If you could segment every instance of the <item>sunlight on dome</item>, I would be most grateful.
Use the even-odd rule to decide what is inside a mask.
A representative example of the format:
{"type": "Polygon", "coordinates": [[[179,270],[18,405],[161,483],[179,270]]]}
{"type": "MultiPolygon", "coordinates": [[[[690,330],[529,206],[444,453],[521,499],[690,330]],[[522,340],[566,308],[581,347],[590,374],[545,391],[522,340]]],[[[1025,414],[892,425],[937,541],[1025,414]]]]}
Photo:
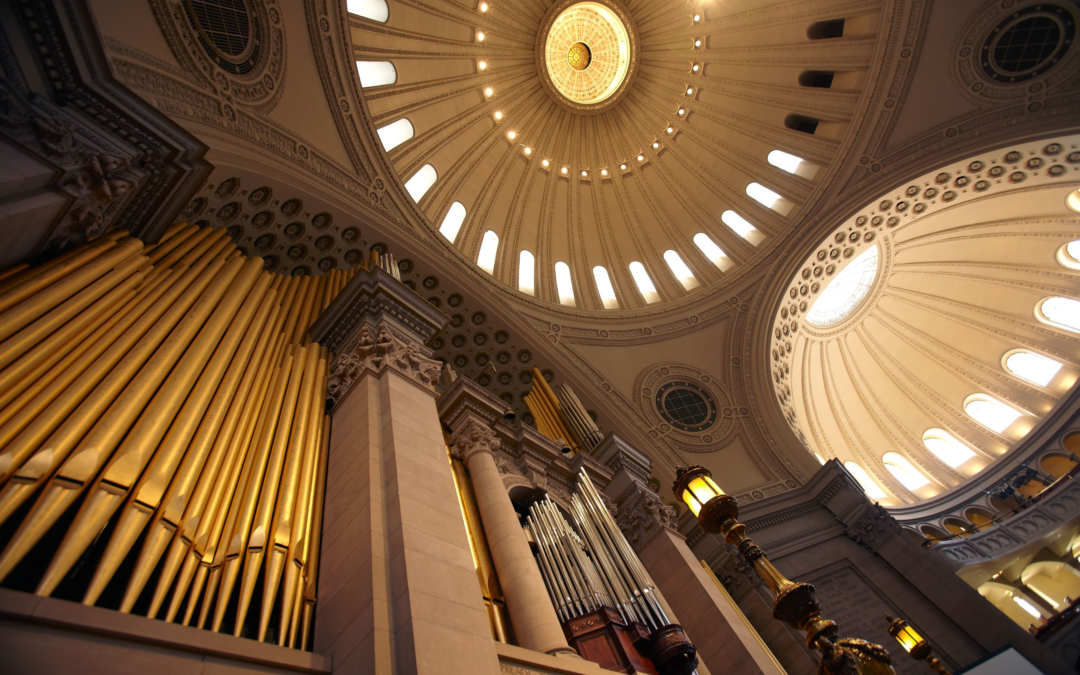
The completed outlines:
{"type": "Polygon", "coordinates": [[[871,499],[880,500],[886,498],[886,494],[860,465],[854,462],[849,461],[844,463],[845,468],[850,472],[863,489],[865,494],[871,499]]]}
{"type": "Polygon", "coordinates": [[[600,296],[605,309],[618,309],[619,305],[607,270],[602,266],[594,266],[593,271],[594,279],[600,296]]]}
{"type": "Polygon", "coordinates": [[[385,22],[388,20],[389,12],[387,3],[383,0],[346,0],[346,6],[349,13],[354,14],[379,22],[385,22]]]}
{"type": "Polygon", "coordinates": [[[722,271],[730,268],[733,264],[731,260],[726,255],[724,251],[717,246],[709,236],[704,233],[698,233],[694,236],[693,241],[707,258],[722,271]]]}
{"type": "Polygon", "coordinates": [[[935,428],[925,431],[923,438],[923,444],[928,450],[944,463],[952,468],[958,467],[965,462],[975,456],[975,453],[949,433],[941,429],[935,428]]]}
{"type": "Polygon", "coordinates": [[[639,291],[647,303],[651,304],[660,300],[660,297],[643,264],[637,261],[632,261],[628,267],[639,291]]]}
{"type": "Polygon", "coordinates": [[[790,173],[796,173],[800,165],[804,160],[797,156],[778,150],[772,150],[767,157],[769,164],[770,164],[790,173]]]}
{"type": "Polygon", "coordinates": [[[1074,299],[1061,297],[1051,297],[1042,301],[1038,307],[1037,316],[1046,323],[1075,332],[1080,332],[1080,301],[1074,299]]]}
{"type": "Polygon", "coordinates": [[[1061,368],[1062,364],[1046,357],[1029,351],[1017,351],[1006,357],[1005,363],[1009,371],[1021,378],[1041,386],[1047,386],[1061,368]]]}
{"type": "Polygon", "coordinates": [[[573,289],[573,282],[569,266],[565,262],[559,261],[555,266],[556,285],[560,304],[571,306],[576,306],[576,302],[573,289]]]}
{"type": "Polygon", "coordinates": [[[381,61],[377,62],[369,61],[357,61],[356,65],[361,85],[363,88],[395,84],[397,77],[396,69],[390,61],[381,61]]]}
{"type": "Polygon", "coordinates": [[[467,213],[463,204],[455,201],[450,207],[440,226],[439,231],[446,239],[453,244],[467,213]]]}
{"type": "Polygon", "coordinates": [[[405,187],[408,192],[415,202],[419,202],[423,196],[437,180],[437,172],[431,164],[425,164],[405,183],[405,187]]]}
{"type": "Polygon", "coordinates": [[[529,251],[524,249],[520,252],[519,259],[518,289],[530,295],[535,295],[535,260],[533,254],[529,251]]]}
{"type": "Polygon", "coordinates": [[[882,459],[884,465],[891,475],[907,489],[913,491],[928,485],[930,481],[903,456],[894,452],[889,452],[884,455],[882,459]]]}
{"type": "Polygon", "coordinates": [[[479,266],[490,274],[493,273],[499,241],[498,235],[489,229],[484,233],[477,260],[479,266]]]}
{"type": "Polygon", "coordinates": [[[388,152],[413,137],[414,131],[412,124],[407,118],[402,118],[388,125],[377,129],[380,140],[385,150],[388,152]]]}
{"type": "Polygon", "coordinates": [[[725,210],[721,216],[722,221],[742,237],[755,246],[764,239],[764,235],[759,231],[744,218],[732,210],[725,210]]]}
{"type": "Polygon", "coordinates": [[[997,400],[983,394],[977,394],[970,397],[964,407],[967,414],[984,426],[998,433],[1002,432],[1006,429],[1017,419],[1023,415],[1019,411],[997,400]]]}
{"type": "Polygon", "coordinates": [[[868,295],[875,279],[878,266],[878,249],[875,245],[858,256],[825,287],[806,315],[807,322],[817,326],[826,326],[834,324],[849,316],[868,295]]]}
{"type": "Polygon", "coordinates": [[[682,285],[685,290],[689,291],[699,286],[698,282],[690,270],[685,264],[675,250],[669,250],[664,253],[664,258],[672,272],[682,285]]]}

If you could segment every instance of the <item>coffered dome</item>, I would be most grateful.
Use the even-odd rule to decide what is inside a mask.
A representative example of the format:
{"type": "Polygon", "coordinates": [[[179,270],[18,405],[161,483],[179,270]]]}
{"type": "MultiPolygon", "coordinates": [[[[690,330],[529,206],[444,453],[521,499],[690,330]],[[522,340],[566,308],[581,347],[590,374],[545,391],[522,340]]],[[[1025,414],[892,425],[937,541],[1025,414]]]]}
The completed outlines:
{"type": "Polygon", "coordinates": [[[863,85],[879,48],[877,3],[860,3],[857,14],[843,2],[789,3],[746,11],[729,3],[685,4],[645,0],[624,4],[616,0],[527,4],[483,0],[474,6],[395,4],[388,10],[381,0],[350,0],[350,29],[364,100],[391,163],[432,226],[467,259],[524,296],[586,310],[630,310],[675,300],[746,270],[788,226],[833,161],[860,102],[863,85]]]}
{"type": "Polygon", "coordinates": [[[775,394],[795,432],[822,462],[835,457],[844,463],[872,497],[892,506],[914,502],[948,490],[986,467],[1026,435],[1074,385],[1080,373],[1080,192],[1080,135],[1010,147],[966,159],[907,182],[872,202],[837,228],[804,263],[790,283],[772,324],[771,368],[775,394]]]}

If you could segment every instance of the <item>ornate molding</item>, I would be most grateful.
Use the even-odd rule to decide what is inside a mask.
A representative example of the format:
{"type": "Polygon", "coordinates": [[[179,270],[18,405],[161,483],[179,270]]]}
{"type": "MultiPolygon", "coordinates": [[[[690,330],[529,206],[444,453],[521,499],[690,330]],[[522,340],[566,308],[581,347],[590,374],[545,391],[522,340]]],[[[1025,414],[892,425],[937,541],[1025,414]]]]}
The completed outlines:
{"type": "Polygon", "coordinates": [[[617,524],[635,550],[639,550],[664,528],[677,533],[678,519],[676,510],[672,507],[664,504],[656,494],[648,490],[638,489],[629,498],[622,500],[618,507],[617,524]]]}
{"type": "Polygon", "coordinates": [[[901,527],[897,521],[891,517],[885,508],[875,503],[847,528],[846,534],[858,543],[872,550],[876,550],[883,542],[901,531],[901,527]]]}
{"type": "Polygon", "coordinates": [[[470,416],[451,434],[450,445],[451,455],[456,459],[465,462],[476,453],[486,453],[494,455],[494,451],[497,446],[498,442],[492,429],[474,416],[470,416]]]}
{"type": "Polygon", "coordinates": [[[414,343],[401,339],[385,324],[380,323],[375,327],[366,324],[361,327],[356,340],[351,349],[334,360],[328,384],[327,396],[334,408],[356,382],[368,371],[378,376],[389,367],[430,389],[438,379],[442,367],[441,363],[427,357],[414,343]]]}

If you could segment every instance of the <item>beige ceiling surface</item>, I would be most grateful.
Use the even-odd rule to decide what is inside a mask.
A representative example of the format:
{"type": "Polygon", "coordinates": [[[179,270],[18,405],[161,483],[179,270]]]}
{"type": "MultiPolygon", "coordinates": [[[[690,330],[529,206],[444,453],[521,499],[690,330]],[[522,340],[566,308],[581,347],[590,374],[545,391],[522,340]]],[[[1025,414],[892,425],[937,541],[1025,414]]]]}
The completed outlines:
{"type": "Polygon", "coordinates": [[[858,462],[885,494],[883,504],[911,503],[951,488],[990,463],[1025,435],[1074,384],[1080,371],[1080,335],[1036,319],[1036,305],[1046,297],[1080,298],[1080,273],[1058,262],[1060,248],[1080,237],[1080,215],[1066,207],[1066,198],[1080,180],[1080,136],[1009,147],[970,158],[904,184],[852,217],[813,254],[790,285],[791,294],[774,320],[772,341],[774,390],[798,436],[821,458],[858,462]],[[830,281],[870,246],[879,249],[879,267],[871,292],[849,317],[829,326],[812,326],[805,316],[830,281]],[[1019,348],[1062,363],[1061,371],[1044,387],[1022,379],[1004,365],[1005,356],[1019,348]],[[967,399],[982,393],[1023,413],[1018,420],[999,433],[979,423],[964,410],[967,399]],[[972,461],[952,468],[922,444],[928,429],[944,429],[976,454],[972,461]],[[884,454],[898,453],[930,481],[920,489],[906,489],[883,465],[884,454]]]}
{"type": "Polygon", "coordinates": [[[876,46],[879,2],[790,2],[755,8],[743,3],[678,4],[639,0],[625,4],[637,37],[632,83],[613,105],[594,115],[563,107],[538,70],[536,53],[545,14],[567,3],[493,3],[485,14],[473,6],[393,2],[385,24],[352,15],[349,19],[356,60],[393,62],[397,75],[395,84],[365,88],[362,92],[376,128],[409,118],[415,136],[389,151],[390,160],[403,181],[430,163],[439,177],[418,204],[436,228],[456,201],[468,212],[454,245],[475,262],[486,230],[500,237],[493,276],[516,289],[520,250],[530,250],[536,258],[536,297],[558,303],[553,266],[561,261],[570,265],[577,308],[604,309],[591,269],[599,265],[609,270],[619,309],[635,309],[649,304],[632,280],[628,266],[633,260],[643,263],[663,303],[689,294],[662,258],[665,251],[675,250],[702,287],[723,281],[725,274],[692,243],[696,233],[705,232],[733,262],[727,274],[753,259],[767,244],[745,240],[720,219],[725,209],[736,211],[768,239],[777,236],[816,187],[814,181],[768,164],[768,152],[779,148],[823,168],[831,163],[860,98],[859,74],[867,70],[876,46]],[[761,182],[792,204],[786,215],[760,205],[745,193],[750,182],[761,182]],[[810,41],[806,31],[813,22],[847,16],[844,38],[810,41]],[[808,70],[838,71],[832,89],[800,86],[799,75],[808,70]],[[813,135],[787,128],[784,120],[793,113],[822,121],[813,135]]]}

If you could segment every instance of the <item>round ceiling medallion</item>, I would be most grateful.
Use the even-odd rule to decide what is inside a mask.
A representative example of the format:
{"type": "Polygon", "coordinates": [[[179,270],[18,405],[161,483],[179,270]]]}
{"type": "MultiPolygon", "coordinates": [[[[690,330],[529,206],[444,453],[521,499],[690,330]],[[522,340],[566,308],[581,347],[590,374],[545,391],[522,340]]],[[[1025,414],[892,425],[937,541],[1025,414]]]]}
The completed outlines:
{"type": "Polygon", "coordinates": [[[587,1],[571,4],[556,15],[546,33],[541,49],[546,73],[557,92],[573,103],[584,106],[599,104],[610,98],[619,91],[626,80],[632,63],[632,48],[630,34],[624,21],[614,9],[605,4],[587,1]]]}

